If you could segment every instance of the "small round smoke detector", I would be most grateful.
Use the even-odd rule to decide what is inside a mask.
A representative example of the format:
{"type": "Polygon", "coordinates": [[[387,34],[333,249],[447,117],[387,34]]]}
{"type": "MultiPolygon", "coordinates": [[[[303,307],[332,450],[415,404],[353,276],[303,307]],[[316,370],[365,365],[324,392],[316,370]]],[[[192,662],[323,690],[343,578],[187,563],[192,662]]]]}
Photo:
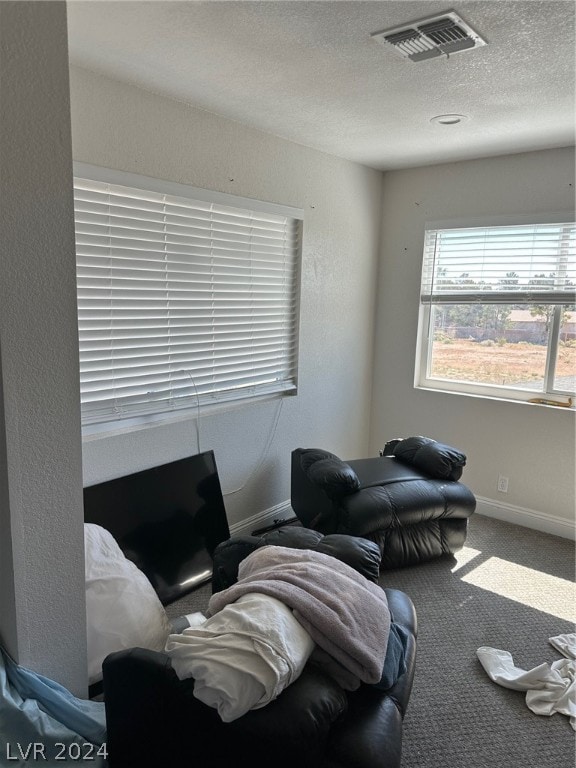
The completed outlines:
{"type": "Polygon", "coordinates": [[[460,124],[468,120],[468,118],[466,115],[458,114],[445,114],[441,115],[438,115],[430,119],[430,122],[436,124],[444,126],[451,126],[460,124]]]}

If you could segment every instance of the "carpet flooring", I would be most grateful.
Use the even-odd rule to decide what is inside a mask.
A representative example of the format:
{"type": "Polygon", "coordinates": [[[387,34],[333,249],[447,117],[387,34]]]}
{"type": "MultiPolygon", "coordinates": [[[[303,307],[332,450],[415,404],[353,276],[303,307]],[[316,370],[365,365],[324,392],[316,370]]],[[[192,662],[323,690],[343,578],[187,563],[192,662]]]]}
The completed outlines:
{"type": "Polygon", "coordinates": [[[574,545],[571,541],[474,514],[471,518],[466,546],[456,556],[405,569],[381,573],[381,585],[405,590],[415,603],[419,626],[416,675],[404,729],[403,758],[404,768],[488,768],[575,768],[574,734],[567,717],[557,714],[549,718],[535,715],[525,705],[523,693],[502,688],[491,681],[476,658],[475,650],[482,645],[511,651],[516,666],[526,669],[562,658],[548,643],[548,637],[574,630],[575,589],[574,584],[574,545]]]}
{"type": "MultiPolygon", "coordinates": [[[[444,558],[413,567],[382,572],[381,585],[401,589],[410,595],[416,607],[419,628],[416,673],[409,707],[404,723],[402,768],[575,768],[575,738],[567,717],[557,714],[550,717],[535,716],[525,705],[523,693],[505,689],[491,682],[476,658],[476,649],[484,645],[511,651],[516,666],[527,669],[562,657],[548,644],[548,637],[575,630],[574,545],[571,541],[474,514],[471,518],[466,546],[454,557],[444,558]]],[[[205,585],[169,608],[171,616],[205,609],[211,589],[205,585]]]]}

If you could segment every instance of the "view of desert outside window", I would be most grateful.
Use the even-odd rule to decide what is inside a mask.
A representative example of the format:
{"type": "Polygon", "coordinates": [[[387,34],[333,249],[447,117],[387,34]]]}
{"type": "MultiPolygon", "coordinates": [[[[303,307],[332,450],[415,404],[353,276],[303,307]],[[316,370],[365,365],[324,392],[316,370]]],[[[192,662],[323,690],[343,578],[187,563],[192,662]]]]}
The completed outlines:
{"type": "MultiPolygon", "coordinates": [[[[548,351],[549,330],[552,307],[511,308],[507,305],[444,305],[435,307],[434,314],[435,331],[430,364],[430,378],[519,388],[542,392],[548,351]],[[481,311],[484,317],[471,317],[481,311]]],[[[576,311],[564,311],[559,336],[555,372],[554,389],[573,393],[576,389],[576,311]]]]}

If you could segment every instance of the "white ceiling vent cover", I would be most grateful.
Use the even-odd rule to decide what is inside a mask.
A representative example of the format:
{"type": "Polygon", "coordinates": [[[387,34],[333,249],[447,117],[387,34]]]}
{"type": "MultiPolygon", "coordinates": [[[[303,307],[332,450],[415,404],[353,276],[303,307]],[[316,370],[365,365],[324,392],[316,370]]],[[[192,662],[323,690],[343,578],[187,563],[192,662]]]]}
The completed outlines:
{"type": "Polygon", "coordinates": [[[475,31],[454,12],[450,11],[436,16],[430,17],[399,27],[371,34],[378,42],[391,44],[401,56],[416,62],[473,49],[488,44],[475,31]]]}

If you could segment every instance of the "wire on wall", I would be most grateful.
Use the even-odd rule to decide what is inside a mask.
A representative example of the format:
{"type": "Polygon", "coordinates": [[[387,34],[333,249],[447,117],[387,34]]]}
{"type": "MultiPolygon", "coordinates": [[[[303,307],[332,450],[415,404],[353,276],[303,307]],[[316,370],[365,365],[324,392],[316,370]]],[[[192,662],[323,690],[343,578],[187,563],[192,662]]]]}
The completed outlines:
{"type": "MultiPolygon", "coordinates": [[[[253,469],[238,488],[228,491],[223,491],[223,496],[229,496],[238,493],[244,489],[250,481],[257,473],[263,465],[269,453],[273,441],[276,435],[278,425],[283,405],[283,398],[280,398],[273,423],[265,446],[257,463],[253,469]]],[[[189,370],[183,370],[189,377],[193,385],[196,397],[196,408],[197,412],[196,421],[197,453],[201,454],[201,407],[199,395],[196,383],[189,370]]]]}
{"type": "Polygon", "coordinates": [[[191,380],[193,385],[196,398],[196,405],[197,411],[196,426],[197,448],[197,453],[200,454],[201,453],[200,444],[201,443],[200,436],[200,423],[201,413],[200,400],[198,391],[196,383],[189,370],[183,370],[183,372],[187,374],[191,380]]]}
{"type": "Polygon", "coordinates": [[[273,424],[267,441],[260,458],[255,467],[245,479],[241,486],[233,490],[227,491],[223,491],[223,496],[229,496],[237,493],[243,490],[247,485],[251,479],[255,476],[262,466],[268,455],[271,446],[277,431],[277,428],[283,405],[283,398],[280,397],[273,424]]]}

